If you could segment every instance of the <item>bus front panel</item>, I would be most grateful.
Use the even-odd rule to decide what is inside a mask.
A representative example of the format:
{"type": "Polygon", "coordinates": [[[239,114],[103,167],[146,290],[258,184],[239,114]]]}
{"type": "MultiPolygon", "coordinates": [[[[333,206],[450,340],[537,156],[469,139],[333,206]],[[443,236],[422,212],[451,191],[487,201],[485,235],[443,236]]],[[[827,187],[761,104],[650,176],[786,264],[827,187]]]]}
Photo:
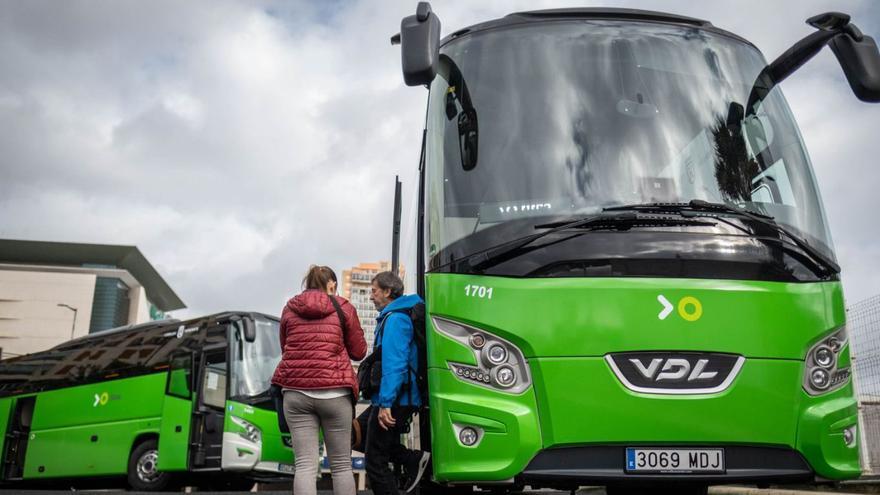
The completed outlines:
{"type": "MultiPolygon", "coordinates": [[[[804,385],[811,348],[845,325],[840,283],[793,284],[719,280],[582,278],[527,279],[430,273],[427,278],[432,435],[435,475],[438,481],[497,482],[519,478],[539,483],[589,483],[644,479],[718,482],[767,480],[846,479],[859,475],[857,442],[845,442],[845,431],[856,427],[856,404],[849,378],[826,393],[811,394],[804,385]],[[707,473],[632,473],[624,466],[628,448],[657,449],[720,449],[726,460],[722,471],[707,473]],[[514,384],[503,386],[499,369],[509,365],[516,375],[514,384]],[[473,287],[485,287],[484,296],[472,295],[473,287]],[[506,352],[490,350],[496,342],[504,345],[506,352]],[[495,351],[500,365],[488,359],[495,351]],[[461,434],[468,427],[477,434],[461,434]]],[[[848,345],[843,341],[836,367],[848,369],[848,345]]]]}

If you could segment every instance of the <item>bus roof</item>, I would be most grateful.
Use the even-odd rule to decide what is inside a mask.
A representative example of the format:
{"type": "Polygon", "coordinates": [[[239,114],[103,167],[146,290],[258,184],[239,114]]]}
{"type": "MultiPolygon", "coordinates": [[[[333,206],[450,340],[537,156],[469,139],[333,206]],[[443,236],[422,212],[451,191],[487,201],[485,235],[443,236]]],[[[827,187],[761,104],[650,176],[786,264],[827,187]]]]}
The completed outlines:
{"type": "Polygon", "coordinates": [[[85,341],[103,338],[109,335],[120,333],[134,333],[148,329],[167,326],[178,326],[182,325],[188,327],[197,326],[219,320],[227,319],[233,316],[237,316],[242,317],[246,316],[261,317],[272,320],[279,321],[278,317],[258,312],[234,311],[227,311],[186,320],[172,319],[157,320],[138,324],[129,325],[113,328],[98,332],[93,333],[64,342],[50,349],[59,349],[85,341]]]}
{"type": "Polygon", "coordinates": [[[161,320],[138,325],[127,326],[95,333],[63,343],[48,350],[0,361],[0,397],[48,390],[111,379],[142,375],[166,370],[171,357],[176,354],[186,355],[205,347],[226,341],[225,332],[216,331],[235,318],[247,317],[261,318],[278,322],[276,317],[254,312],[229,311],[187,320],[161,320]]]}
{"type": "Polygon", "coordinates": [[[477,24],[458,30],[445,37],[441,42],[441,46],[465,35],[496,28],[540,22],[581,19],[586,20],[615,20],[672,24],[695,29],[699,29],[730,37],[750,45],[754,46],[751,42],[733,33],[716,27],[710,21],[684,16],[654,11],[636,9],[593,7],[591,8],[570,8],[527,11],[508,14],[507,16],[477,24]]]}

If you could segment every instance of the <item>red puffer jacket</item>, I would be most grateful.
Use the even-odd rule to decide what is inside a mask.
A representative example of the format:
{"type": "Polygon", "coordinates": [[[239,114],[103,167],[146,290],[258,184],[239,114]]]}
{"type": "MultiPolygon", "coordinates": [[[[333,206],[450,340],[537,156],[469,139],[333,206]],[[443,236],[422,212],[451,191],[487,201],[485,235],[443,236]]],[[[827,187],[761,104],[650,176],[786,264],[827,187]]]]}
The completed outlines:
{"type": "Polygon", "coordinates": [[[280,327],[280,338],[282,350],[282,358],[271,381],[286,389],[309,389],[352,388],[353,398],[358,396],[357,380],[350,360],[362,360],[368,347],[355,309],[345,298],[334,296],[345,314],[346,328],[343,329],[337,313],[327,294],[318,290],[307,290],[289,300],[282,312],[280,327]]]}

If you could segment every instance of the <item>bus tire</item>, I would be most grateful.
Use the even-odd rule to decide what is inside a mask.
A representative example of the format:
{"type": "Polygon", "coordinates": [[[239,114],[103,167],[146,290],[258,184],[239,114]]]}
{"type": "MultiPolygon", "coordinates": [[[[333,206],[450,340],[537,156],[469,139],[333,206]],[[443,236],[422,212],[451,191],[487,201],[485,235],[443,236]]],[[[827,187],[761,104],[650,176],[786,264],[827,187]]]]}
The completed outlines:
{"type": "Polygon", "coordinates": [[[158,440],[153,438],[140,442],[133,448],[129,458],[127,479],[130,487],[135,490],[144,491],[160,491],[168,485],[171,479],[171,474],[166,472],[159,472],[157,464],[158,460],[158,440]]]}

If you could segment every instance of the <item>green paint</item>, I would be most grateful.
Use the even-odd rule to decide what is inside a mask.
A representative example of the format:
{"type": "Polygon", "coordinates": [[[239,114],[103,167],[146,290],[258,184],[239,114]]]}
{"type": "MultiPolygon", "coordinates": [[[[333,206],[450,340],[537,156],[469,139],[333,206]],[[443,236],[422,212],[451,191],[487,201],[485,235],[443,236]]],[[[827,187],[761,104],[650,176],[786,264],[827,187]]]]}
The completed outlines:
{"type": "MultiPolygon", "coordinates": [[[[529,362],[533,385],[518,396],[462,382],[448,369],[447,361],[474,364],[474,355],[466,346],[429,329],[429,368],[432,442],[435,477],[440,481],[492,481],[515,477],[541,449],[568,445],[661,443],[706,444],[750,443],[787,446],[799,450],[819,475],[834,480],[859,476],[858,449],[844,446],[842,430],[854,424],[857,412],[851,384],[819,397],[809,397],[802,388],[805,356],[811,345],[845,323],[845,314],[840,283],[812,283],[796,284],[744,281],[678,279],[596,278],[525,279],[449,274],[428,274],[426,295],[429,314],[464,322],[504,338],[519,346],[529,362]],[[603,359],[606,353],[641,350],[713,351],[740,354],[747,358],[740,373],[729,389],[717,394],[678,396],[634,393],[623,386],[603,359]],[[477,447],[463,447],[454,434],[452,422],[483,427],[486,435],[477,447]],[[492,287],[492,299],[467,297],[466,285],[492,287]],[[658,295],[664,296],[675,309],[663,320],[658,295]]],[[[846,347],[839,358],[846,367],[849,355],[846,347]]]]}
{"type": "Polygon", "coordinates": [[[93,475],[121,475],[126,473],[129,454],[135,438],[142,433],[158,433],[159,418],[152,418],[103,423],[99,423],[69,427],[36,431],[32,430],[27,449],[24,474],[24,479],[93,475]],[[95,436],[98,440],[92,441],[95,436]]]}
{"type": "Polygon", "coordinates": [[[5,455],[6,439],[6,435],[4,434],[10,424],[14,401],[12,398],[7,398],[3,399],[0,399],[0,466],[5,455]]]}
{"type": "Polygon", "coordinates": [[[537,407],[533,393],[528,392],[519,396],[492,392],[477,386],[460,383],[450,372],[436,369],[429,370],[432,444],[435,477],[442,481],[485,481],[509,479],[520,472],[527,463],[541,447],[541,434],[536,413],[537,407]],[[452,421],[488,427],[479,448],[469,448],[459,444],[453,432],[452,421]],[[468,421],[469,417],[479,418],[472,423],[468,421]]]}
{"type": "Polygon", "coordinates": [[[167,394],[164,399],[161,428],[159,438],[159,452],[158,469],[162,471],[182,471],[187,469],[188,465],[190,436],[192,417],[192,401],[167,394]]]}
{"type": "Polygon", "coordinates": [[[225,431],[237,433],[244,430],[239,426],[231,421],[230,415],[237,416],[253,424],[261,430],[262,436],[262,446],[260,461],[275,462],[289,464],[293,464],[293,454],[291,448],[285,445],[278,424],[277,416],[275,412],[231,401],[228,401],[226,418],[224,425],[225,431]]]}
{"type": "Polygon", "coordinates": [[[163,406],[166,372],[131,378],[107,381],[49,391],[38,394],[32,425],[32,431],[91,425],[147,417],[160,417],[163,406]]]}
{"type": "Polygon", "coordinates": [[[160,430],[166,373],[109,381],[38,393],[27,449],[24,470],[24,479],[71,476],[124,474],[127,470],[127,462],[135,439],[142,434],[158,434],[160,430]]]}

